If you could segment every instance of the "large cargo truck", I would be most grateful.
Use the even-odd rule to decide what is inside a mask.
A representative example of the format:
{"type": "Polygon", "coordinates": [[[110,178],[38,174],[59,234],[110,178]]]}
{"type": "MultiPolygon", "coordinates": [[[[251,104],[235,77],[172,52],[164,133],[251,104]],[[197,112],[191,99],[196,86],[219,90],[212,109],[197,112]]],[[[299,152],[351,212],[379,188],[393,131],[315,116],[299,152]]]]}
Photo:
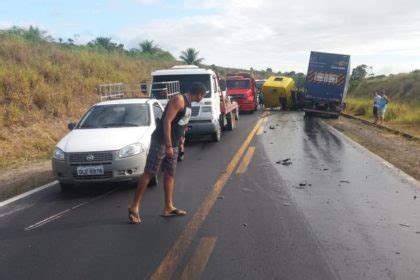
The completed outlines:
{"type": "Polygon", "coordinates": [[[234,100],[239,104],[239,108],[241,112],[248,112],[252,113],[257,110],[258,103],[256,87],[254,78],[251,74],[245,73],[238,73],[234,74],[228,74],[226,80],[227,94],[234,100]]]}
{"type": "Polygon", "coordinates": [[[294,102],[293,93],[295,87],[295,83],[293,79],[289,77],[277,76],[272,76],[266,80],[262,86],[262,90],[265,108],[272,108],[281,107],[282,110],[289,110],[294,108],[295,106],[294,102]]]}
{"type": "Polygon", "coordinates": [[[310,57],[308,69],[305,86],[304,101],[303,109],[308,117],[317,114],[327,114],[337,119],[344,107],[344,103],[343,102],[348,89],[350,74],[350,55],[318,52],[312,51],[310,57]]]}

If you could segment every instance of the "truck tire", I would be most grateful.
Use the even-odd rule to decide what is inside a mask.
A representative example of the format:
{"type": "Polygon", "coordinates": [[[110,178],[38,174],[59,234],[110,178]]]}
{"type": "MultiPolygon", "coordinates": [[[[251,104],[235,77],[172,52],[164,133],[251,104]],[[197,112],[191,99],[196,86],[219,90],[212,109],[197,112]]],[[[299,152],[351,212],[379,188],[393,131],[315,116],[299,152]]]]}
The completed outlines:
{"type": "Polygon", "coordinates": [[[232,112],[231,111],[227,117],[227,130],[231,131],[235,128],[236,128],[237,123],[236,114],[237,113],[232,112]]]}
{"type": "Polygon", "coordinates": [[[217,131],[212,134],[212,138],[213,142],[219,142],[221,139],[221,128],[220,125],[217,129],[217,131]]]}
{"type": "Polygon", "coordinates": [[[74,191],[74,184],[70,183],[65,183],[59,182],[59,185],[61,189],[62,194],[63,193],[70,193],[74,191]]]}

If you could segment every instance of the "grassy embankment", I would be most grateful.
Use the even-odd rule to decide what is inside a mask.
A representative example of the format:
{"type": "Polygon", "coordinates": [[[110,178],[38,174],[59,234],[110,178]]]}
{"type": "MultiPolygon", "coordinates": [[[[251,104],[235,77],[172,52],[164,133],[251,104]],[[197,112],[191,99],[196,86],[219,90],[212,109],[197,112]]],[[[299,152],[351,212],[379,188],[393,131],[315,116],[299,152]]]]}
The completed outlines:
{"type": "Polygon", "coordinates": [[[390,99],[390,103],[388,106],[385,117],[385,125],[393,128],[398,129],[420,137],[420,71],[415,71],[411,73],[377,77],[365,79],[356,87],[350,90],[346,99],[346,108],[345,112],[367,119],[373,119],[372,110],[372,102],[374,91],[380,89],[385,89],[387,95],[390,99]]]}
{"type": "Polygon", "coordinates": [[[131,82],[150,78],[151,70],[173,66],[177,61],[164,58],[147,56],[143,57],[133,57],[122,51],[111,52],[95,48],[54,43],[47,40],[30,40],[21,36],[5,33],[0,33],[0,104],[2,112],[0,116],[0,172],[30,162],[50,158],[52,150],[57,141],[67,132],[67,123],[78,119],[89,106],[99,100],[97,89],[100,83],[109,82],[131,82]]]}

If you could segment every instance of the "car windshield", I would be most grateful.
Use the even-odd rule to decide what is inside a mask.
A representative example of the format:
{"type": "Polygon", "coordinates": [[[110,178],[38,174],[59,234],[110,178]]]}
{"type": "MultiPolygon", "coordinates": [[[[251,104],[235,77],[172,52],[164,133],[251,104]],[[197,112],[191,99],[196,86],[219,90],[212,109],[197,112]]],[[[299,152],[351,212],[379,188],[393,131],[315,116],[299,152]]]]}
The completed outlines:
{"type": "Polygon", "coordinates": [[[154,84],[160,82],[179,81],[181,93],[187,93],[191,86],[195,82],[199,82],[203,83],[206,87],[207,91],[205,98],[210,97],[210,88],[211,90],[210,81],[210,74],[193,74],[191,75],[161,75],[153,76],[152,94],[153,98],[160,99],[166,99],[166,92],[158,89],[160,89],[162,85],[154,84]]]}
{"type": "Polygon", "coordinates": [[[149,106],[146,104],[116,104],[112,105],[101,105],[92,107],[85,115],[82,119],[80,123],[77,128],[82,129],[109,128],[116,127],[133,127],[146,126],[150,125],[150,119],[149,106]]]}
{"type": "Polygon", "coordinates": [[[228,80],[226,81],[227,85],[227,88],[230,89],[249,89],[250,87],[250,81],[248,80],[228,80]]]}

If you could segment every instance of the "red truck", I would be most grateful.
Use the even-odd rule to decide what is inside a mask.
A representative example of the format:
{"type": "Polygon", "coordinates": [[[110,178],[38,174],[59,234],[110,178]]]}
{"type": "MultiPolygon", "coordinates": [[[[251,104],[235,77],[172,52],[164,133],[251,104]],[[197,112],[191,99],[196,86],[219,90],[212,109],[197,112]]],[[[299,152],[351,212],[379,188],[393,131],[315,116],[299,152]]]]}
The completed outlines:
{"type": "Polygon", "coordinates": [[[254,78],[251,74],[245,73],[238,73],[234,74],[228,74],[226,80],[227,94],[235,101],[239,104],[239,110],[242,112],[248,112],[252,113],[257,110],[258,103],[256,87],[254,78]]]}

